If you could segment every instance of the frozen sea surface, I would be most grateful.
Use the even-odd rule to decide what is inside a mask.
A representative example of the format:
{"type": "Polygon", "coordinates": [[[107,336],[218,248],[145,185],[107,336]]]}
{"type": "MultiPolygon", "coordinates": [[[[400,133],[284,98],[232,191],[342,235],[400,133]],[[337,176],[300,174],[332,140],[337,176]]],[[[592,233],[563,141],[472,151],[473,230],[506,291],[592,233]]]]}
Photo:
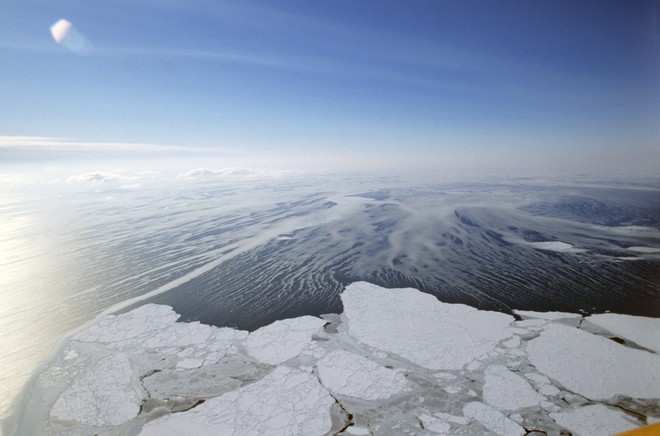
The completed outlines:
{"type": "MultiPolygon", "coordinates": [[[[253,332],[176,321],[178,317],[168,306],[149,304],[126,313],[102,317],[70,338],[24,393],[16,426],[17,434],[255,435],[398,434],[471,434],[522,435],[535,430],[553,434],[570,431],[579,436],[632,429],[660,419],[660,357],[655,351],[611,340],[607,330],[581,327],[590,320],[579,315],[528,313],[518,322],[513,316],[444,302],[414,289],[388,289],[366,282],[356,282],[346,287],[341,296],[345,311],[340,315],[306,316],[275,322],[253,332]]],[[[617,318],[609,327],[626,332],[626,337],[638,337],[634,331],[650,329],[660,333],[660,320],[638,322],[636,317],[617,318]]]]}

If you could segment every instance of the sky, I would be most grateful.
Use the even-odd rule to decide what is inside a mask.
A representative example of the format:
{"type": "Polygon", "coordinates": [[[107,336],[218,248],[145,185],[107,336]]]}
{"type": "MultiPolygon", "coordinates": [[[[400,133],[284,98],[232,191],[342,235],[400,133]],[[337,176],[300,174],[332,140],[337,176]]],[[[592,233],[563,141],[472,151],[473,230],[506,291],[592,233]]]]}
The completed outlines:
{"type": "Polygon", "coordinates": [[[0,163],[21,164],[54,160],[105,158],[150,159],[156,156],[198,159],[214,167],[255,164],[303,168],[365,167],[500,172],[561,172],[636,175],[660,174],[660,7],[657,1],[261,1],[171,0],[3,0],[0,7],[0,163]],[[50,29],[61,18],[72,24],[69,34],[58,43],[50,29]]]}

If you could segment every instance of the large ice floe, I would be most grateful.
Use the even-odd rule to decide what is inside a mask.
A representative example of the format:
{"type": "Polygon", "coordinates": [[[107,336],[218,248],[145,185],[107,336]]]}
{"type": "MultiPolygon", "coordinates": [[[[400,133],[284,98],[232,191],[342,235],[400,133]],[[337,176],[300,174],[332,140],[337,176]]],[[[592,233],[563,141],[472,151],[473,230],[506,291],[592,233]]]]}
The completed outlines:
{"type": "Polygon", "coordinates": [[[532,433],[588,435],[613,433],[655,422],[660,418],[660,360],[657,339],[660,335],[660,320],[611,314],[585,317],[576,314],[517,311],[518,319],[503,313],[480,311],[464,305],[442,303],[434,297],[412,289],[386,289],[362,281],[348,286],[342,294],[344,313],[281,320],[252,332],[177,321],[178,315],[168,306],[147,305],[120,315],[105,316],[65,341],[59,352],[26,389],[13,430],[16,434],[191,435],[464,434],[522,435],[532,433]]]}

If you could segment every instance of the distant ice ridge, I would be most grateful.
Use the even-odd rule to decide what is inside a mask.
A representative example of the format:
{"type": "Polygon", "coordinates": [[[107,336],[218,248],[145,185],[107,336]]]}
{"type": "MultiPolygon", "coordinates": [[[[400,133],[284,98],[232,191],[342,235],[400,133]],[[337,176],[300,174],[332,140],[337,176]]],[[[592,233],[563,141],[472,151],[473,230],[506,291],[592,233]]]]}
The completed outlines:
{"type": "Polygon", "coordinates": [[[414,289],[386,289],[360,281],[347,287],[342,295],[344,314],[319,317],[306,316],[279,321],[251,333],[193,323],[177,323],[178,315],[168,306],[146,305],[122,315],[106,316],[72,337],[31,386],[15,433],[20,434],[140,434],[144,435],[287,434],[473,434],[522,435],[534,429],[556,434],[563,430],[582,435],[625,430],[657,421],[660,416],[660,357],[657,353],[660,320],[611,314],[587,317],[568,313],[516,312],[523,320],[501,313],[482,311],[463,305],[447,304],[414,289]]]}

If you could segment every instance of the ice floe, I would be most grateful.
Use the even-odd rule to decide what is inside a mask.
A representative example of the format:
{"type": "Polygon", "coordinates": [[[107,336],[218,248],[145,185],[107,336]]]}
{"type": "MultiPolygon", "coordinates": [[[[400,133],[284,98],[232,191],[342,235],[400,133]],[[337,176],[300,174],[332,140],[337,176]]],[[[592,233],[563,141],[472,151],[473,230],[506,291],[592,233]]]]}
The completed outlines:
{"type": "Polygon", "coordinates": [[[81,342],[90,342],[109,343],[125,341],[153,332],[160,332],[164,328],[169,326],[179,318],[179,315],[175,313],[171,307],[167,306],[149,304],[140,307],[130,312],[119,315],[108,315],[74,336],[72,339],[81,342]]]}
{"type": "Polygon", "coordinates": [[[658,320],[620,315],[595,315],[578,324],[576,314],[517,311],[524,319],[516,322],[511,315],[477,310],[468,306],[443,303],[414,289],[386,289],[360,281],[347,287],[342,295],[343,315],[306,316],[275,322],[250,333],[229,328],[177,322],[178,316],[170,307],[149,304],[124,314],[102,317],[64,342],[58,354],[37,374],[18,407],[22,410],[12,430],[14,434],[141,434],[145,435],[262,434],[278,435],[293,434],[409,434],[426,433],[520,435],[530,432],[594,434],[624,430],[660,419],[660,360],[651,333],[658,320]],[[627,339],[622,345],[610,339],[610,333],[627,339]]]}
{"type": "Polygon", "coordinates": [[[344,307],[344,315],[348,322],[350,335],[370,346],[396,354],[426,368],[435,370],[450,369],[460,369],[475,359],[493,350],[502,339],[508,338],[513,334],[506,329],[514,319],[510,315],[494,312],[479,311],[466,305],[442,303],[432,296],[410,288],[406,289],[389,290],[367,283],[361,282],[348,286],[341,296],[344,307]]]}
{"type": "Polygon", "coordinates": [[[554,413],[551,414],[552,418],[558,423],[571,431],[576,435],[581,436],[599,436],[618,433],[635,428],[638,426],[623,413],[612,409],[603,405],[590,405],[572,410],[554,413]]]}
{"type": "Polygon", "coordinates": [[[331,428],[330,406],[335,402],[327,391],[321,387],[317,378],[306,372],[280,366],[259,381],[207,401],[203,404],[186,412],[164,416],[145,425],[140,434],[145,436],[188,435],[260,435],[297,434],[301,435],[326,434],[331,428]]]}
{"type": "Polygon", "coordinates": [[[321,382],[327,388],[334,393],[367,400],[385,399],[410,389],[410,385],[402,374],[381,366],[366,358],[341,350],[334,350],[321,359],[317,364],[317,368],[321,382]]]}
{"type": "Polygon", "coordinates": [[[312,335],[320,329],[326,323],[324,320],[310,316],[305,316],[297,318],[277,321],[267,326],[261,328],[250,334],[246,341],[245,346],[249,354],[260,362],[273,365],[278,364],[297,356],[312,339],[312,335]]]}
{"type": "Polygon", "coordinates": [[[591,323],[608,330],[616,335],[632,341],[639,345],[654,351],[660,354],[660,318],[654,318],[617,314],[608,313],[588,316],[587,320],[591,323]]]}
{"type": "Polygon", "coordinates": [[[520,425],[508,418],[503,414],[492,407],[479,402],[472,402],[464,405],[463,412],[466,417],[474,419],[490,431],[500,436],[508,436],[525,435],[525,430],[520,425]]]}
{"type": "Polygon", "coordinates": [[[607,399],[620,395],[636,398],[660,398],[660,383],[650,382],[660,380],[660,356],[640,350],[632,349],[600,336],[575,328],[553,324],[544,329],[539,336],[528,343],[527,352],[530,361],[541,372],[562,384],[565,388],[591,399],[607,399]]]}
{"type": "Polygon", "coordinates": [[[588,250],[581,248],[577,248],[572,244],[564,242],[558,241],[542,241],[534,242],[528,241],[513,237],[506,237],[504,239],[511,243],[515,243],[531,247],[538,250],[551,251],[555,252],[576,254],[580,253],[584,253],[588,251],[588,250]]]}
{"type": "Polygon", "coordinates": [[[120,424],[138,415],[141,397],[133,382],[133,375],[126,353],[117,353],[102,360],[90,371],[81,377],[74,380],[70,387],[59,396],[50,412],[51,417],[64,421],[76,421],[83,424],[94,426],[103,426],[120,424]]]}
{"type": "Polygon", "coordinates": [[[539,405],[546,397],[536,392],[523,378],[509,370],[507,367],[500,365],[493,365],[488,367],[485,373],[485,384],[483,388],[483,396],[487,403],[500,409],[508,410],[512,410],[539,405]]]}
{"type": "Polygon", "coordinates": [[[574,251],[573,245],[566,243],[558,241],[548,241],[544,242],[532,242],[528,243],[535,248],[543,250],[555,251],[562,252],[569,252],[574,251]]]}

